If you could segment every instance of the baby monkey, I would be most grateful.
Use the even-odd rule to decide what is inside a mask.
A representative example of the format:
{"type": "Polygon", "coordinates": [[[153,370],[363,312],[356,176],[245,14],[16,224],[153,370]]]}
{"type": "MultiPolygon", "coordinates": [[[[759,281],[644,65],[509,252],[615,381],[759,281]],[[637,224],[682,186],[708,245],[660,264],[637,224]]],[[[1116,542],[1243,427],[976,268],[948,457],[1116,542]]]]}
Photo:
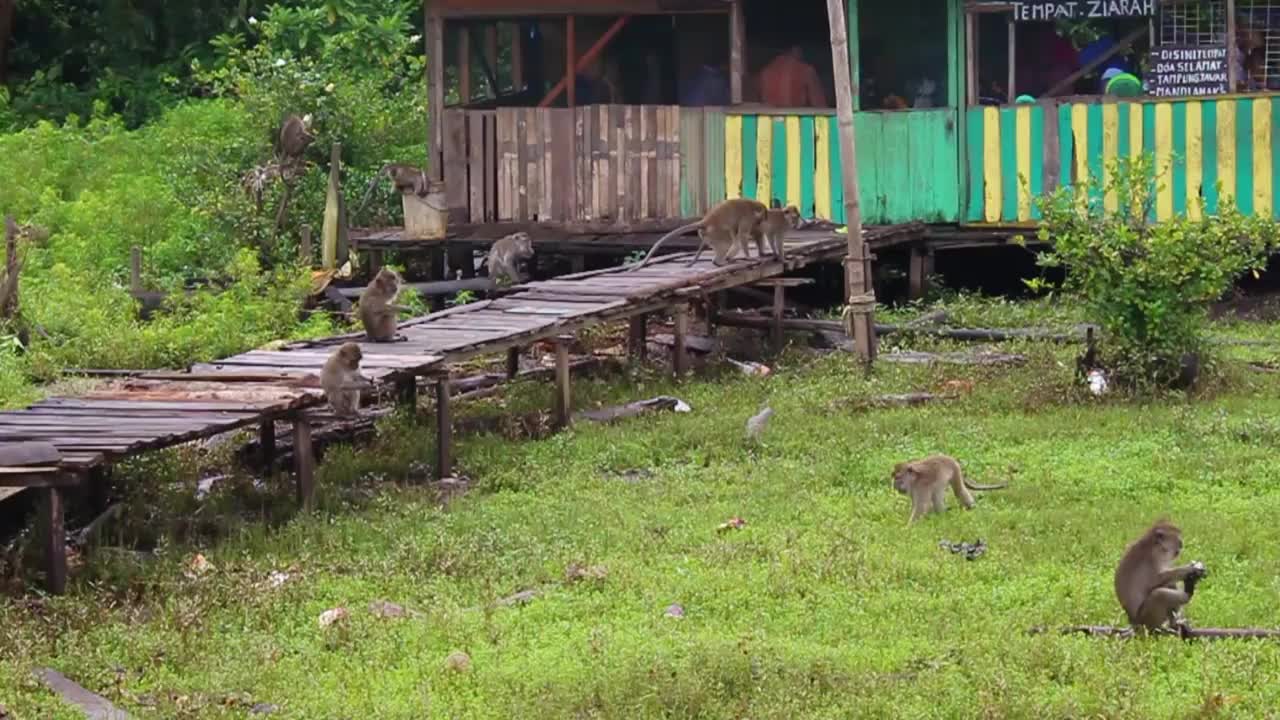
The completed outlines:
{"type": "Polygon", "coordinates": [[[790,205],[782,209],[772,208],[767,209],[765,216],[753,232],[753,237],[760,257],[765,256],[765,248],[766,240],[774,256],[779,259],[785,260],[783,246],[786,233],[798,226],[801,218],[799,211],[795,206],[790,205]]]}
{"type": "Polygon", "coordinates": [[[490,275],[494,279],[495,283],[504,277],[512,284],[518,284],[521,280],[519,263],[533,258],[534,252],[530,236],[525,232],[515,232],[504,237],[495,242],[491,247],[485,261],[490,275]]]}
{"type": "Polygon", "coordinates": [[[371,340],[377,342],[390,342],[394,340],[399,312],[409,309],[394,304],[402,285],[402,280],[399,274],[387,267],[382,267],[370,282],[358,301],[358,314],[366,333],[371,340]]]}
{"type": "Polygon", "coordinates": [[[652,247],[644,259],[629,269],[634,270],[646,265],[657,250],[666,240],[692,230],[697,230],[700,238],[700,243],[693,259],[687,264],[691,265],[699,259],[705,247],[709,244],[714,252],[713,264],[719,266],[725,264],[740,249],[748,258],[747,241],[756,235],[762,222],[766,219],[768,208],[762,203],[748,198],[731,198],[716,205],[699,221],[682,226],[660,238],[652,247]]]}
{"type": "Polygon", "coordinates": [[[1198,561],[1179,567],[1172,566],[1183,546],[1180,528],[1161,518],[1127,548],[1115,572],[1114,582],[1116,595],[1134,629],[1158,632],[1180,631],[1189,627],[1181,617],[1180,609],[1191,600],[1197,582],[1208,574],[1204,565],[1198,561]],[[1179,590],[1176,585],[1181,580],[1184,589],[1179,590]]]}
{"type": "Polygon", "coordinates": [[[894,489],[911,497],[912,509],[908,525],[931,512],[943,512],[945,508],[945,492],[947,485],[951,486],[960,503],[967,509],[973,508],[975,501],[969,490],[985,491],[1006,487],[1008,483],[996,485],[974,485],[964,478],[960,465],[954,458],[944,454],[936,454],[924,458],[896,464],[893,471],[892,482],[894,489]]]}
{"type": "Polygon", "coordinates": [[[361,373],[359,367],[362,357],[361,347],[353,342],[346,342],[337,348],[325,362],[320,377],[320,383],[329,404],[339,416],[350,417],[359,414],[361,389],[370,389],[373,385],[361,373]]]}

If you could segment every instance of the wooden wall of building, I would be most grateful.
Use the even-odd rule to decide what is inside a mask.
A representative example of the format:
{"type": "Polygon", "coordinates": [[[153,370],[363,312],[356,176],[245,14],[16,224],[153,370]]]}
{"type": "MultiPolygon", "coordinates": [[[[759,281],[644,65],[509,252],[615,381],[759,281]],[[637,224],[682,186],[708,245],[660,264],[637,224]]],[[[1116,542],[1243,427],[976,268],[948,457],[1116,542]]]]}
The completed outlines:
{"type": "MultiPolygon", "coordinates": [[[[1280,138],[1276,134],[1280,116],[1280,96],[1237,96],[1212,99],[1121,101],[1096,99],[1036,105],[970,108],[968,114],[966,147],[968,171],[971,179],[965,219],[980,223],[1032,223],[1039,218],[1036,199],[1061,185],[1101,177],[1110,160],[1151,152],[1161,176],[1155,199],[1156,220],[1184,214],[1199,216],[1198,197],[1204,197],[1206,213],[1213,214],[1224,197],[1232,197],[1241,212],[1276,217],[1280,207],[1280,184],[1274,176],[1280,165],[1280,138]]],[[[1116,208],[1121,200],[1110,193],[1102,199],[1108,208],[1116,208]]]]}

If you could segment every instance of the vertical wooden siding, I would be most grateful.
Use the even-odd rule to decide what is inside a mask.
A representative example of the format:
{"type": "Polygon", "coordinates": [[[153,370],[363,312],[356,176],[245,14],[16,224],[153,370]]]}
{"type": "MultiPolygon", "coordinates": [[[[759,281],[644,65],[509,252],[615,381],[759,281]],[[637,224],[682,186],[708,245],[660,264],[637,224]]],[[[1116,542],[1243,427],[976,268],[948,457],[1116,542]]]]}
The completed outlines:
{"type": "MultiPolygon", "coordinates": [[[[967,221],[981,223],[1028,223],[1039,219],[1035,199],[1063,184],[1099,178],[1116,158],[1152,152],[1159,174],[1154,210],[1157,221],[1177,215],[1199,216],[1198,198],[1203,197],[1205,213],[1214,214],[1223,198],[1233,198],[1241,212],[1276,217],[1280,206],[1280,185],[1273,175],[1280,166],[1280,144],[1276,126],[1280,111],[1280,97],[1254,97],[1148,102],[1083,102],[968,109],[966,149],[970,188],[965,214],[967,221]]],[[[1107,209],[1115,209],[1123,199],[1107,192],[1101,199],[1107,209]]]]}
{"type": "MultiPolygon", "coordinates": [[[[945,109],[902,112],[866,112],[855,115],[860,199],[865,223],[893,223],[913,220],[956,221],[960,215],[958,145],[954,112],[945,109]]],[[[843,192],[836,118],[829,115],[731,115],[725,118],[724,176],[726,197],[749,197],[763,202],[796,205],[804,216],[844,222],[843,192]]]]}

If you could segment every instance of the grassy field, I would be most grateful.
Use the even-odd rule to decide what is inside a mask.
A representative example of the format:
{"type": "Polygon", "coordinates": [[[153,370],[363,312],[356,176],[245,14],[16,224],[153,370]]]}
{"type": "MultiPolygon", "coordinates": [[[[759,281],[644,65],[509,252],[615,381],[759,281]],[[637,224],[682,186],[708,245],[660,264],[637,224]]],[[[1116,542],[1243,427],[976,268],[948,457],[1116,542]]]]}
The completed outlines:
{"type": "MultiPolygon", "coordinates": [[[[1187,611],[1193,625],[1280,627],[1280,491],[1273,482],[1280,432],[1280,377],[1248,370],[1239,358],[1266,359],[1274,347],[1232,348],[1219,376],[1196,395],[1143,402],[1089,397],[1072,383],[1071,348],[1009,343],[1029,359],[1019,370],[881,365],[868,378],[845,356],[792,351],[763,380],[726,371],[673,387],[656,372],[575,384],[577,407],[671,393],[688,401],[693,412],[661,414],[606,427],[583,425],[547,439],[512,441],[497,434],[461,438],[459,463],[473,489],[446,503],[430,488],[405,481],[431,458],[431,427],[390,420],[373,446],[331,449],[322,466],[320,511],[268,529],[260,519],[282,503],[283,490],[250,500],[234,482],[202,506],[189,499],[191,463],[166,455],[132,472],[181,482],[160,500],[170,515],[143,516],[146,526],[239,509],[216,541],[194,532],[158,545],[153,561],[95,552],[68,597],[0,600],[0,703],[16,718],[77,718],[30,678],[31,669],[50,665],[144,718],[246,717],[254,703],[271,704],[274,718],[577,717],[1155,718],[1280,716],[1280,643],[1241,641],[1192,644],[1170,639],[1109,640],[1026,633],[1035,626],[1121,623],[1111,576],[1124,545],[1165,514],[1184,528],[1185,560],[1203,560],[1211,571],[1187,611]],[[908,502],[888,486],[893,462],[940,450],[957,456],[976,482],[1010,481],[966,513],[949,497],[948,512],[907,529],[908,502]],[[867,409],[860,403],[873,395],[945,388],[962,393],[954,402],[908,409],[867,409]],[[742,423],[766,401],[777,411],[762,447],[745,446],[742,423]],[[981,539],[989,550],[973,562],[940,548],[938,542],[981,539]],[[402,618],[379,617],[369,606],[385,600],[417,612],[402,618]],[[317,618],[337,606],[349,610],[347,619],[323,629],[317,618]],[[574,564],[599,567],[600,578],[565,579],[574,564]],[[451,670],[445,659],[456,650],[469,654],[469,671],[451,670]],[[524,589],[537,592],[526,605],[498,603],[524,589]],[[211,563],[202,573],[191,569],[197,551],[211,563]],[[726,532],[717,528],[735,515],[746,525],[726,532]],[[683,618],[665,616],[671,604],[683,606],[683,618]]],[[[968,324],[1073,323],[1072,312],[1026,305],[988,307],[954,306],[968,324]]],[[[527,384],[466,411],[469,415],[509,415],[550,403],[547,385],[527,384]]],[[[1234,322],[1216,333],[1270,337],[1270,327],[1234,322]]]]}

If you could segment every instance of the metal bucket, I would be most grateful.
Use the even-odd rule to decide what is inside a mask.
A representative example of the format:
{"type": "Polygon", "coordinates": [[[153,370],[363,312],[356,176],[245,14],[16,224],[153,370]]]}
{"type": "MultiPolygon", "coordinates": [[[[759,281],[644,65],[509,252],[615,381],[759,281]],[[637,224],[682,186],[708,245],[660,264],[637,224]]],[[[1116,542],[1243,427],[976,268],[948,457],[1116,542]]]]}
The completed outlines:
{"type": "Polygon", "coordinates": [[[448,215],[444,181],[428,181],[425,197],[419,197],[411,192],[402,195],[402,203],[404,215],[404,239],[423,240],[442,239],[446,237],[448,215]]]}

